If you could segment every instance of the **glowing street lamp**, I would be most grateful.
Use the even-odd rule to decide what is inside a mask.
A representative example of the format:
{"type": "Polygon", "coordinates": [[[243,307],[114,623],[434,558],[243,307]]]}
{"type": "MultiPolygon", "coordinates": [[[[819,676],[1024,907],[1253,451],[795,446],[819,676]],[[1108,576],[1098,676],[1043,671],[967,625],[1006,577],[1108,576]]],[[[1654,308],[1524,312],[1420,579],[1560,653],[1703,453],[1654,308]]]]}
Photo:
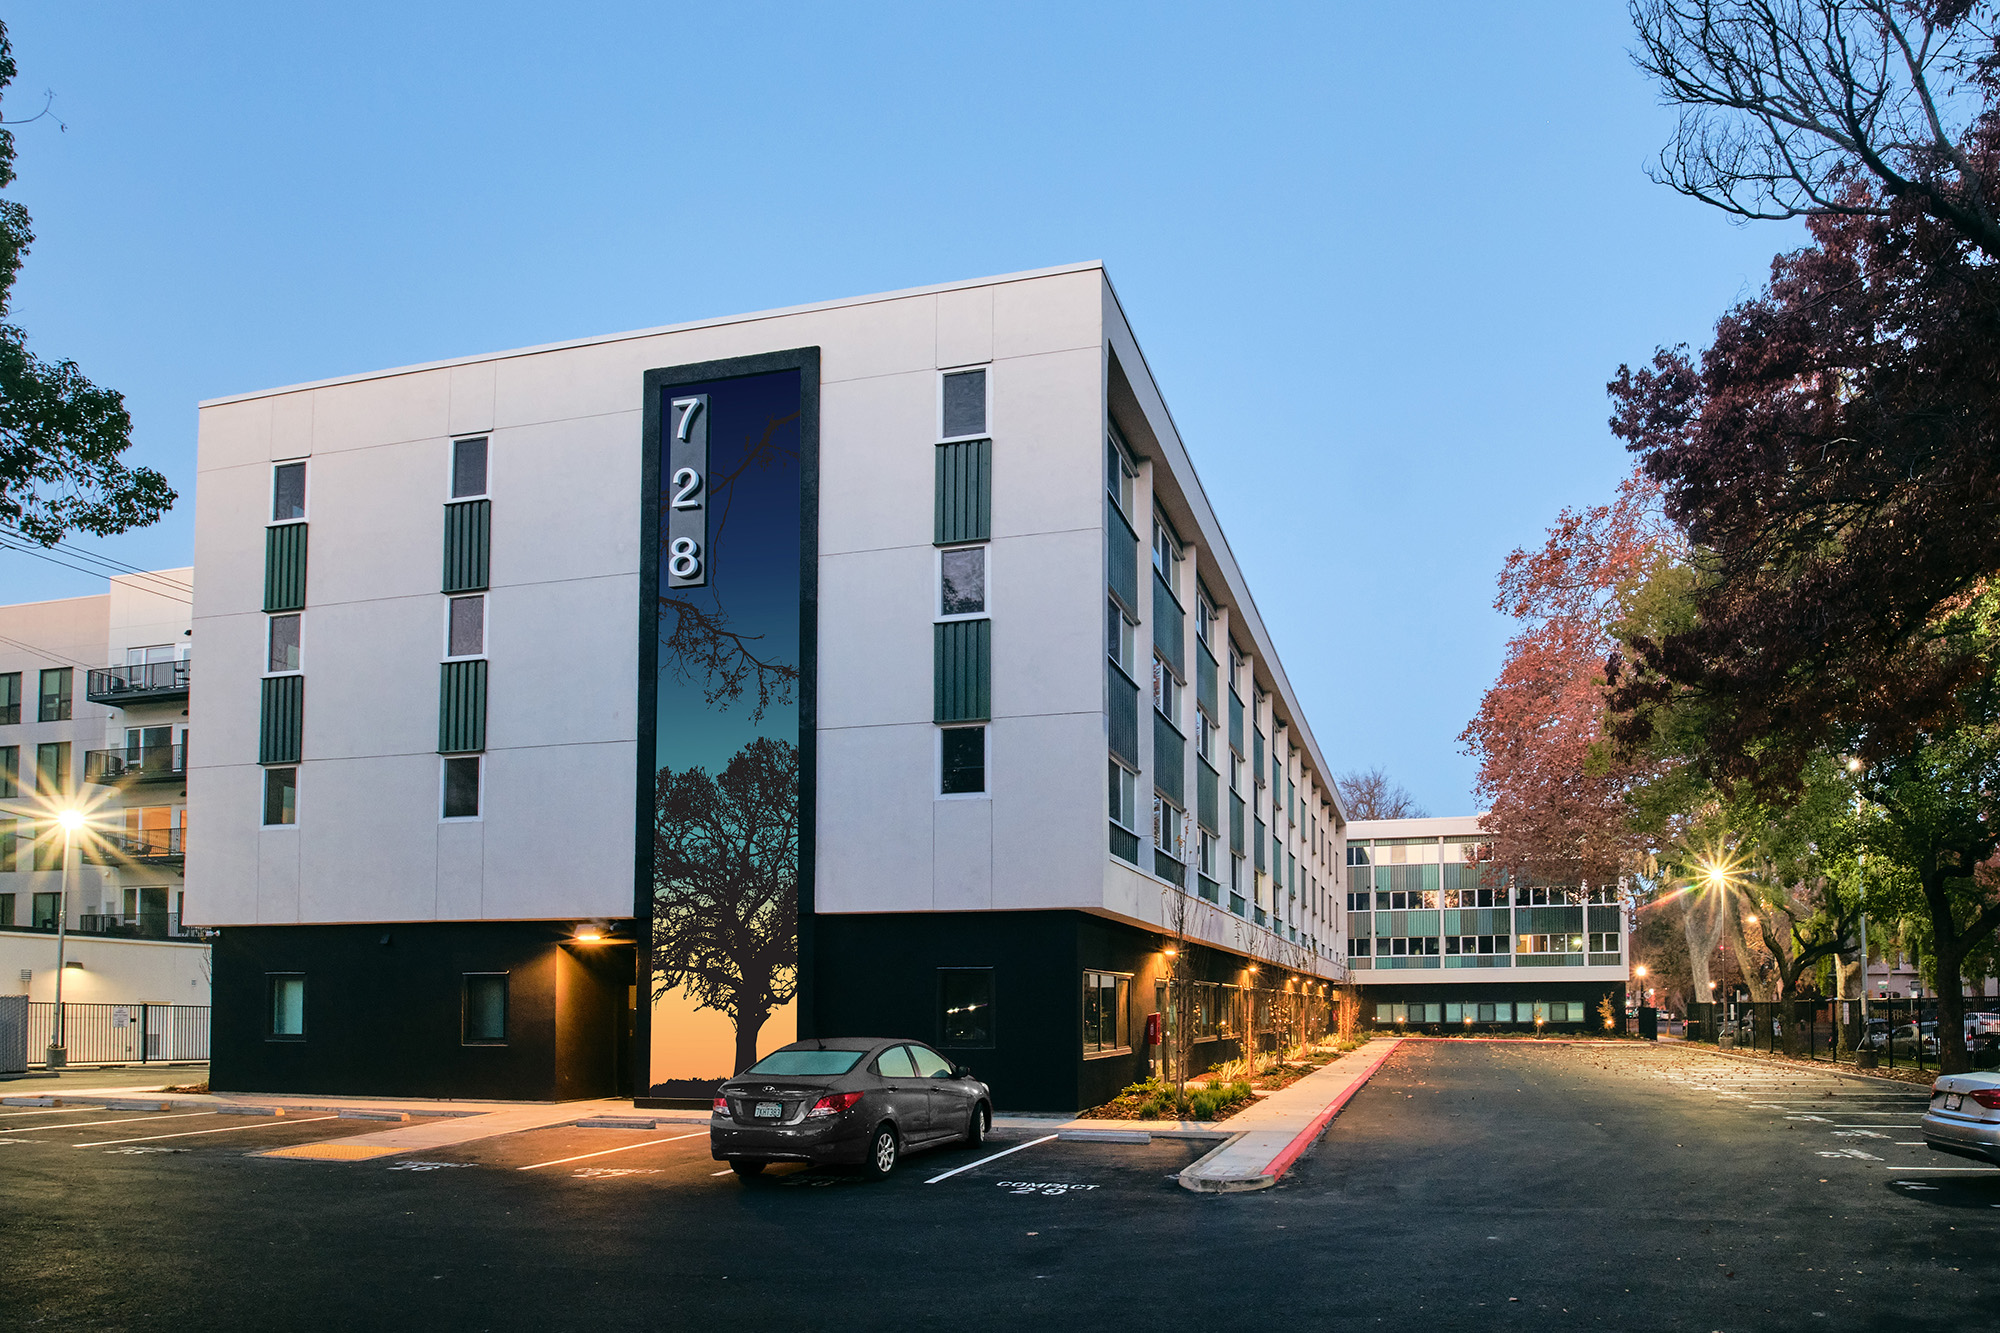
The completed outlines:
{"type": "Polygon", "coordinates": [[[62,991],[65,968],[67,906],[73,883],[73,866],[72,847],[77,833],[87,826],[87,818],[81,809],[71,806],[60,811],[55,819],[64,833],[62,874],[57,911],[57,952],[54,999],[55,1003],[50,1044],[46,1052],[46,1067],[52,1069],[66,1067],[65,1023],[62,991]]]}

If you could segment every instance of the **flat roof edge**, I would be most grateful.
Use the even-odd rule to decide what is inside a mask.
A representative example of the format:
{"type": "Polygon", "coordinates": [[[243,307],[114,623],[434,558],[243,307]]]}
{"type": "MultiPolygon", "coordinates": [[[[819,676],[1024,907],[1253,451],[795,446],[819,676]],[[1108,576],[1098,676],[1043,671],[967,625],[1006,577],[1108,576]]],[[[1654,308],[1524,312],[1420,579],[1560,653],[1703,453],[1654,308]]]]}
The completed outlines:
{"type": "Polygon", "coordinates": [[[198,409],[225,405],[296,392],[479,363],[762,320],[1035,279],[1104,269],[1103,260],[1093,260],[1044,268],[705,319],[401,366],[199,400],[198,409]]]}

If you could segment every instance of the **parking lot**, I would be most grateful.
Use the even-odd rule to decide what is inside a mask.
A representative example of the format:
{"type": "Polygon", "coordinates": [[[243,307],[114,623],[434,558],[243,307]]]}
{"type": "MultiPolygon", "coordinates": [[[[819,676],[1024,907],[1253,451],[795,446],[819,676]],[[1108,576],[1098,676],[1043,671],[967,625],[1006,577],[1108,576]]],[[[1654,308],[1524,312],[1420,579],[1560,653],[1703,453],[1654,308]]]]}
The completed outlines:
{"type": "Polygon", "coordinates": [[[1783,1072],[1691,1048],[1409,1041],[1343,1111],[1330,1135],[1274,1191],[1196,1196],[1172,1178],[1210,1145],[1162,1138],[1145,1145],[1064,1141],[1041,1129],[910,1156],[879,1185],[846,1171],[781,1167],[744,1182],[710,1159],[700,1123],[640,1129],[553,1126],[357,1163],[271,1158],[269,1149],[381,1131],[381,1123],[296,1115],[277,1120],[182,1113],[43,1111],[0,1119],[0,1305],[21,1328],[120,1328],[187,1323],[213,1327],[668,1328],[706,1319],[845,1329],[948,1320],[956,1327],[1065,1327],[1172,1311],[1177,1320],[1335,1322],[1389,1328],[1875,1329],[1909,1317],[1968,1329],[1989,1325],[2000,1228],[2000,1173],[1913,1146],[1922,1090],[1807,1071],[1783,1072]]]}

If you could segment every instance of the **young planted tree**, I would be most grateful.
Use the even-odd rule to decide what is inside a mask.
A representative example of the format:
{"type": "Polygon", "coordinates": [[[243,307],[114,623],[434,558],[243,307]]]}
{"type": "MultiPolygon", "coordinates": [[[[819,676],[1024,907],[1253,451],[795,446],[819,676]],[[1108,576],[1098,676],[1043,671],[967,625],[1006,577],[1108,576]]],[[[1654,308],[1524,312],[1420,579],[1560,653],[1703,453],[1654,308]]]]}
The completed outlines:
{"type": "Polygon", "coordinates": [[[680,771],[661,769],[656,782],[654,898],[652,949],[655,1001],[679,987],[701,1007],[726,1013],[735,1028],[735,1073],[755,1062],[757,1036],[768,1016],[796,995],[798,952],[798,747],[782,739],[757,738],[736,754],[718,776],[696,767],[680,771]]]}
{"type": "MultiPolygon", "coordinates": [[[[120,457],[131,445],[132,424],[121,394],[92,384],[72,361],[46,362],[28,350],[26,334],[10,321],[13,286],[34,237],[28,212],[15,200],[0,198],[0,524],[42,545],[52,546],[75,529],[104,536],[155,523],[178,497],[163,475],[149,468],[130,468],[120,457]]],[[[16,144],[13,131],[0,120],[0,191],[14,184],[16,144]]],[[[17,69],[4,23],[0,23],[0,93],[13,82],[17,69]]]]}

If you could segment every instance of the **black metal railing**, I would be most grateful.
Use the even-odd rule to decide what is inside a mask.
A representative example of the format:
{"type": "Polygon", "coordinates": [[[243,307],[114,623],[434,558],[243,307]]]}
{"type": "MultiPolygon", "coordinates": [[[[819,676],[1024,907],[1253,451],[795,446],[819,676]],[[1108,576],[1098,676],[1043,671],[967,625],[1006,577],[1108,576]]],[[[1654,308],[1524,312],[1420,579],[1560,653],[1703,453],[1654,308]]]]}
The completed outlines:
{"type": "MultiPolygon", "coordinates": [[[[1932,1072],[1938,1069],[1941,1046],[1935,998],[1886,998],[1870,999],[1864,1023],[1861,1001],[1816,999],[1791,1002],[1694,1005],[1689,1015],[1690,1039],[1716,1044],[1724,1037],[1736,1048],[1792,1055],[1813,1061],[1854,1065],[1859,1053],[1880,1068],[1932,1072]]],[[[1968,1053],[1974,1068],[2000,1068],[2000,1038],[1982,1033],[1967,1038],[1968,1053]]],[[[1969,1014],[1996,1002],[1969,996],[1964,1003],[1969,1014]]]]}
{"type": "Polygon", "coordinates": [[[185,828],[121,830],[99,833],[85,841],[83,858],[86,864],[113,865],[128,863],[177,866],[183,862],[185,849],[185,828]]]}
{"type": "MultiPolygon", "coordinates": [[[[203,1062],[210,1057],[210,1007],[158,1004],[65,1003],[62,1007],[64,1047],[68,1064],[203,1062]]],[[[52,1002],[30,1002],[27,1060],[32,1065],[43,1065],[55,1028],[56,1005],[52,1002]]]]}
{"type": "Polygon", "coordinates": [[[189,692],[190,662],[184,658],[176,661],[138,664],[91,670],[87,674],[86,697],[92,702],[115,705],[171,700],[186,697],[189,692]]]}
{"type": "Polygon", "coordinates": [[[186,772],[186,745],[157,745],[86,751],[84,780],[97,784],[114,785],[132,782],[184,781],[186,772]]]}
{"type": "Polygon", "coordinates": [[[142,911],[133,913],[81,914],[75,933],[113,937],[160,939],[203,939],[209,932],[202,928],[183,926],[179,914],[162,911],[142,911]]]}

